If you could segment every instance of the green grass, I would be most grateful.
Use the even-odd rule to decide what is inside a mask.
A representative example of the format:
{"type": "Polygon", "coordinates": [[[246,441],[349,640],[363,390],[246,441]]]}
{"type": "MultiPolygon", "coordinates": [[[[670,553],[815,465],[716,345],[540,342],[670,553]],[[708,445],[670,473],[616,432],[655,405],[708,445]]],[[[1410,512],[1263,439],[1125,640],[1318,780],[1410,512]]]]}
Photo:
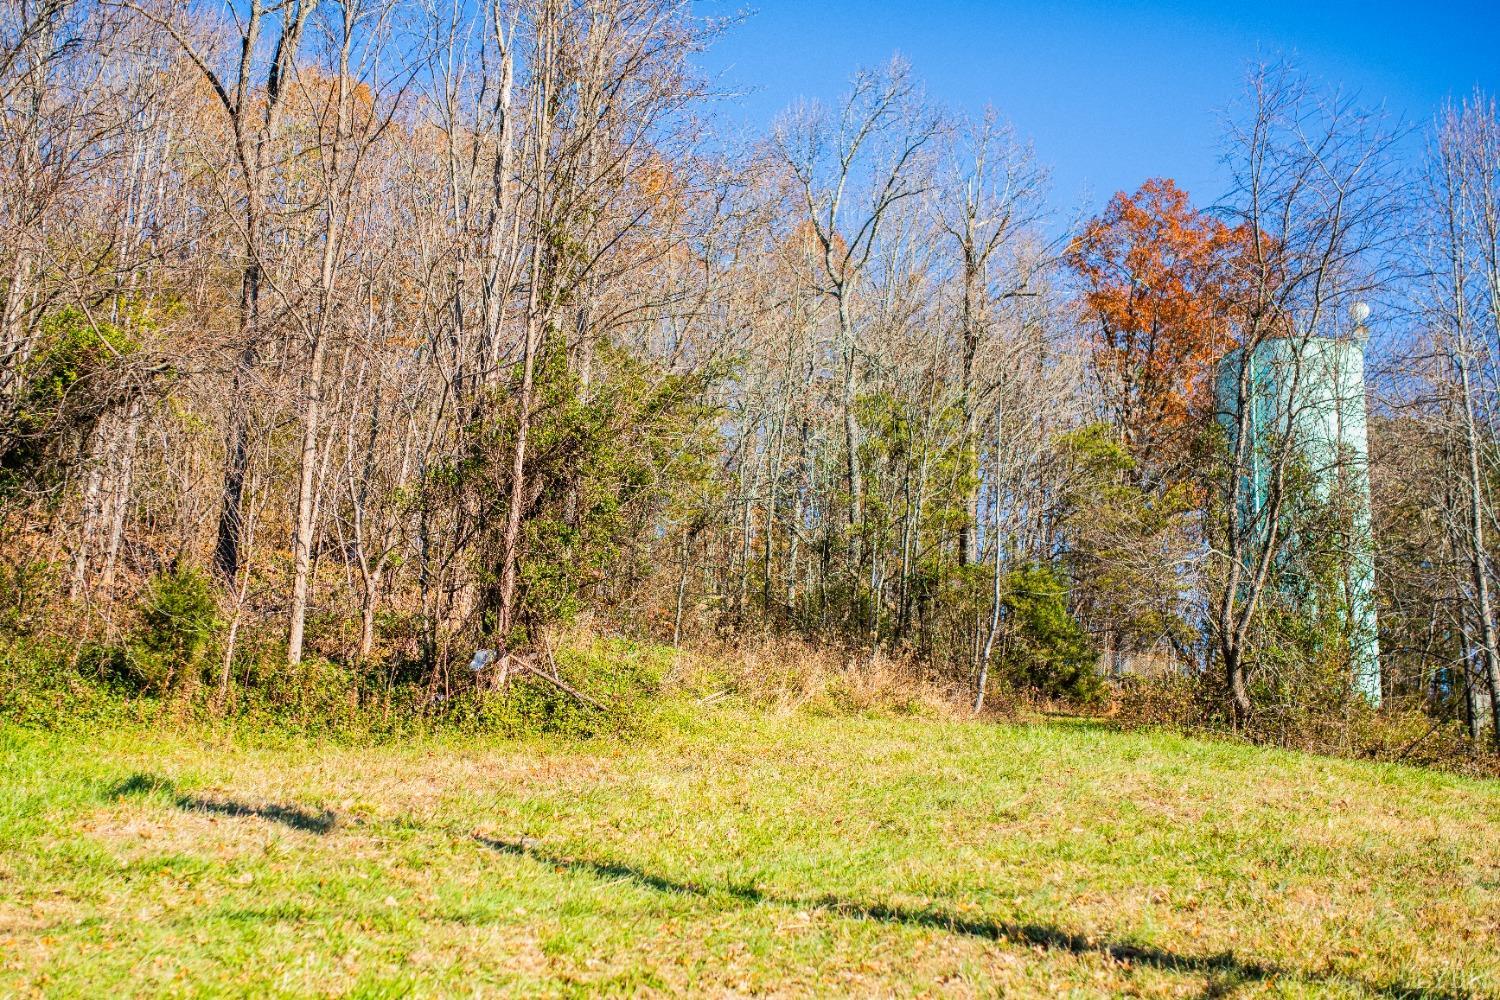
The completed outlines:
{"type": "Polygon", "coordinates": [[[1029,725],[758,715],[730,707],[669,723],[644,742],[434,741],[370,748],[220,732],[101,728],[67,734],[0,727],[0,995],[346,995],[350,996],[676,994],[879,995],[1500,996],[1500,783],[1075,723],[1029,725]]]}

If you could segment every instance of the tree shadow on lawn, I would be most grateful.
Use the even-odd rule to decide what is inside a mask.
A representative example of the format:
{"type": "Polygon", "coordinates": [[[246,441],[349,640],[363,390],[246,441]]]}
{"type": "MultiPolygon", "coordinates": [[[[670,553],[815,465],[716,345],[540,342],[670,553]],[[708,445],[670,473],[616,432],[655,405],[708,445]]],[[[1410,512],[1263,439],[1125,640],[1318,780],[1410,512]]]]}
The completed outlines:
{"type": "Polygon", "coordinates": [[[254,818],[278,823],[299,831],[321,835],[328,834],[339,826],[339,817],[332,810],[324,809],[315,811],[300,806],[271,803],[254,804],[227,798],[179,793],[172,779],[156,775],[138,772],[110,788],[109,797],[115,799],[159,794],[169,797],[175,806],[186,811],[206,812],[238,818],[254,818]]]}
{"type": "Polygon", "coordinates": [[[297,806],[273,803],[250,804],[228,799],[199,796],[181,796],[177,801],[178,807],[191,811],[209,812],[232,817],[256,818],[278,823],[299,831],[323,835],[331,832],[339,826],[339,817],[331,810],[325,809],[314,811],[297,806]]]}
{"type": "Polygon", "coordinates": [[[802,910],[820,908],[845,917],[945,931],[983,939],[1079,955],[1095,955],[1170,972],[1205,975],[1209,981],[1204,997],[1223,996],[1241,984],[1282,980],[1354,987],[1380,996],[1408,1000],[1459,1000],[1471,994],[1409,985],[1404,983],[1372,984],[1353,976],[1297,970],[1240,958],[1228,951],[1209,955],[1185,955],[1152,946],[1092,937],[1047,925],[960,916],[937,908],[915,908],[846,900],[831,894],[809,897],[776,896],[751,886],[730,884],[711,886],[663,877],[626,864],[557,856],[540,849],[528,840],[512,842],[475,834],[474,839],[485,847],[511,855],[530,858],[553,867],[615,881],[627,880],[659,892],[708,898],[722,893],[748,904],[765,904],[802,910]]]}

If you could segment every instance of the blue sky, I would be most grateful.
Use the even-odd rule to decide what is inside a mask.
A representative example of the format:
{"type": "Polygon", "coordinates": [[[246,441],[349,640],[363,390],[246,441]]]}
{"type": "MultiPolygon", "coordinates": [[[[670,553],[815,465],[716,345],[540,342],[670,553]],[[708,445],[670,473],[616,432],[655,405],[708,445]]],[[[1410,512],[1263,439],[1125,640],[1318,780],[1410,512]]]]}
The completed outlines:
{"type": "MultiPolygon", "coordinates": [[[[1115,190],[1132,189],[1149,176],[1173,176],[1204,206],[1222,194],[1225,176],[1219,164],[1222,114],[1239,95],[1247,68],[1256,59],[1285,55],[1314,79],[1358,92],[1362,100],[1414,123],[1425,122],[1445,97],[1466,95],[1476,84],[1500,93],[1500,1],[1434,3],[1356,2],[1227,4],[1166,2],[982,2],[978,0],[758,0],[752,14],[699,60],[720,85],[743,92],[721,109],[732,126],[762,131],[780,110],[801,96],[835,100],[857,66],[882,64],[897,52],[908,59],[934,99],[957,111],[976,111],[992,103],[1035,143],[1039,160],[1053,171],[1053,207],[1064,216],[1079,208],[1095,211],[1115,190]]],[[[728,15],[745,5],[728,0],[696,0],[701,15],[728,15]]]]}

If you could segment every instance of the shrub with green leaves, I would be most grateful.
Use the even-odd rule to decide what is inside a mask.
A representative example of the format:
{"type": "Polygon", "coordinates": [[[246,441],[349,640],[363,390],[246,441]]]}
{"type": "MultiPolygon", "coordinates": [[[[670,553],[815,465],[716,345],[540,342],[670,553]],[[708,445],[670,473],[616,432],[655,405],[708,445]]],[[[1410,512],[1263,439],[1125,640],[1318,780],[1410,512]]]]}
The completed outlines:
{"type": "Polygon", "coordinates": [[[98,421],[128,399],[127,380],[119,377],[128,360],[139,351],[139,344],[121,325],[93,321],[79,309],[67,306],[44,317],[37,332],[37,345],[19,367],[20,388],[9,411],[0,410],[0,501],[18,493],[48,493],[62,480],[70,462],[85,445],[98,421]]]}
{"type": "Polygon", "coordinates": [[[189,696],[198,686],[204,661],[219,628],[219,613],[213,584],[205,574],[191,567],[181,567],[157,576],[151,581],[141,602],[139,625],[125,652],[126,669],[143,689],[160,694],[173,690],[189,696]]]}
{"type": "Polygon", "coordinates": [[[1150,481],[1116,429],[1096,422],[1061,436],[1056,444],[1068,467],[1062,487],[1059,523],[1067,544],[1060,561],[1074,585],[1071,597],[1075,610],[1097,629],[1108,629],[1117,650],[1147,652],[1166,642],[1180,649],[1191,646],[1198,638],[1189,617],[1189,576],[1180,569],[1191,562],[1196,543],[1194,523],[1199,518],[1196,486],[1184,481],[1165,483],[1150,481]]]}
{"type": "Polygon", "coordinates": [[[0,630],[15,634],[31,634],[49,620],[55,612],[53,601],[60,590],[61,569],[56,561],[31,559],[11,560],[0,559],[0,630]]]}
{"type": "MultiPolygon", "coordinates": [[[[548,345],[537,362],[535,403],[528,428],[525,476],[529,497],[523,518],[517,594],[521,625],[506,641],[525,644],[524,632],[537,623],[567,622],[585,605],[610,603],[610,584],[649,573],[647,539],[666,513],[710,492],[714,475],[715,413],[703,398],[717,371],[677,374],[603,341],[595,346],[595,381],[587,389],[569,366],[563,343],[548,345]]],[[[427,477],[425,502],[434,503],[465,489],[481,489],[491,536],[485,544],[490,565],[498,567],[519,416],[514,397],[505,397],[475,423],[471,454],[427,477]]],[[[488,574],[485,602],[491,614],[497,602],[498,568],[488,574]]]]}
{"type": "Polygon", "coordinates": [[[1007,573],[1002,609],[1007,631],[1001,654],[1008,679],[1016,686],[1053,698],[1086,703],[1100,699],[1105,685],[1097,672],[1097,654],[1089,635],[1069,611],[1067,583],[1054,567],[1026,562],[1007,573]]]}

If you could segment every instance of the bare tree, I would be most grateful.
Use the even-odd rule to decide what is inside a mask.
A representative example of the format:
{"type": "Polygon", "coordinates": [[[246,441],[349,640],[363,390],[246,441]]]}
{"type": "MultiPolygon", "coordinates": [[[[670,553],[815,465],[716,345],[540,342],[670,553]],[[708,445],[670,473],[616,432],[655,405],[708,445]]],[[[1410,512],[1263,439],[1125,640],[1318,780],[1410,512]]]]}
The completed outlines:
{"type": "MultiPolygon", "coordinates": [[[[288,661],[296,665],[302,656],[315,523],[320,424],[325,401],[325,368],[330,344],[344,310],[341,283],[347,255],[346,245],[357,209],[357,185],[375,161],[374,148],[399,110],[410,73],[387,63],[396,29],[394,5],[366,0],[336,0],[323,8],[323,18],[311,22],[318,31],[323,65],[298,69],[297,96],[314,125],[313,155],[318,165],[317,269],[306,309],[293,290],[276,286],[276,290],[301,327],[308,347],[302,398],[302,440],[299,455],[299,478],[293,542],[293,580],[289,612],[288,661]]],[[[395,39],[406,43],[404,54],[408,60],[421,55],[410,39],[395,39]]]]}
{"type": "Polygon", "coordinates": [[[878,244],[883,224],[894,207],[926,190],[930,180],[923,154],[944,127],[940,116],[926,104],[908,66],[898,59],[880,72],[861,71],[835,113],[814,102],[797,106],[779,122],[772,137],[776,148],[796,180],[802,211],[818,263],[816,289],[835,303],[837,319],[836,357],[839,365],[850,526],[856,528],[863,523],[864,484],[859,455],[860,434],[856,401],[859,390],[859,296],[863,277],[878,244]]]}
{"type": "Polygon", "coordinates": [[[228,25],[216,25],[220,50],[208,48],[215,39],[202,39],[192,5],[181,11],[124,0],[110,0],[140,16],[172,38],[209,87],[231,137],[235,185],[238,189],[237,223],[242,259],[238,323],[229,406],[226,462],[213,565],[230,582],[238,575],[241,561],[243,496],[250,454],[251,414],[250,389],[262,350],[262,295],[266,261],[267,202],[275,174],[285,153],[283,129],[287,95],[299,58],[307,24],[317,0],[294,0],[289,5],[252,0],[232,10],[228,25]]]}
{"type": "Polygon", "coordinates": [[[1486,542],[1486,528],[1494,514],[1486,488],[1480,376],[1494,368],[1486,363],[1492,341],[1475,332],[1485,318],[1492,329],[1500,311],[1500,276],[1494,247],[1500,230],[1500,197],[1492,168],[1500,161],[1500,132],[1493,102],[1478,96],[1470,103],[1446,109],[1438,119],[1435,142],[1428,173],[1429,206],[1432,229],[1429,270],[1434,286],[1430,298],[1443,354],[1449,365],[1453,403],[1457,416],[1464,517],[1453,525],[1455,549],[1461,552],[1468,576],[1469,619],[1476,637],[1480,673],[1489,691],[1494,739],[1500,746],[1500,655],[1491,596],[1491,561],[1486,542]]]}
{"type": "Polygon", "coordinates": [[[977,444],[979,410],[985,405],[976,382],[980,347],[996,320],[996,310],[1015,297],[1034,294],[1030,282],[1052,257],[1035,241],[1033,229],[1041,219],[1046,174],[1036,164],[1030,147],[1022,144],[991,108],[978,121],[967,124],[952,152],[936,206],[938,224],[956,256],[960,371],[958,388],[963,424],[963,447],[973,484],[968,495],[967,516],[959,528],[958,555],[961,565],[976,561],[979,487],[977,444]]]}
{"type": "MultiPolygon", "coordinates": [[[[1230,124],[1228,160],[1234,183],[1224,209],[1249,233],[1249,247],[1233,277],[1232,336],[1243,360],[1272,338],[1292,341],[1292,354],[1300,360],[1310,339],[1335,332],[1342,316],[1339,306],[1379,289],[1405,199],[1392,154],[1399,132],[1346,96],[1320,94],[1284,64],[1258,68],[1251,76],[1245,117],[1230,124]]],[[[1289,472],[1296,456],[1297,403],[1277,410],[1267,427],[1258,427],[1253,416],[1260,407],[1254,364],[1238,364],[1232,410],[1226,415],[1231,447],[1225,475],[1230,497],[1223,505],[1221,573],[1212,602],[1211,623],[1235,720],[1243,725],[1252,712],[1247,670],[1253,653],[1251,632],[1283,543],[1289,472]],[[1253,507],[1240,502],[1236,490],[1253,475],[1265,484],[1263,500],[1253,507]],[[1274,441],[1269,454],[1262,454],[1263,438],[1274,441]]],[[[1299,399],[1300,364],[1288,376],[1287,399],[1299,399]]]]}

